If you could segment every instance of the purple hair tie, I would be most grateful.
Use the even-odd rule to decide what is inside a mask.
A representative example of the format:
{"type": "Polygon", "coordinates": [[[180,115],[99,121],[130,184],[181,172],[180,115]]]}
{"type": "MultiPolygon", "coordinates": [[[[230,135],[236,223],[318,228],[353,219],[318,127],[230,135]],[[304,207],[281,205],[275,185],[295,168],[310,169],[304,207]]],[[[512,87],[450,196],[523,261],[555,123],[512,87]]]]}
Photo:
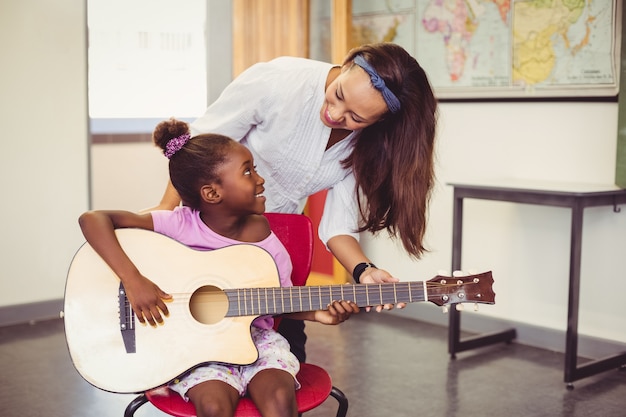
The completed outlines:
{"type": "Polygon", "coordinates": [[[389,109],[392,114],[397,113],[401,107],[401,103],[394,93],[387,87],[384,81],[370,64],[364,59],[362,55],[358,55],[354,57],[353,62],[367,72],[370,77],[373,86],[379,91],[380,91],[389,109]]]}
{"type": "Polygon", "coordinates": [[[166,149],[164,155],[169,159],[185,145],[191,138],[190,134],[186,133],[186,134],[181,135],[172,139],[168,141],[166,145],[166,149]]]}

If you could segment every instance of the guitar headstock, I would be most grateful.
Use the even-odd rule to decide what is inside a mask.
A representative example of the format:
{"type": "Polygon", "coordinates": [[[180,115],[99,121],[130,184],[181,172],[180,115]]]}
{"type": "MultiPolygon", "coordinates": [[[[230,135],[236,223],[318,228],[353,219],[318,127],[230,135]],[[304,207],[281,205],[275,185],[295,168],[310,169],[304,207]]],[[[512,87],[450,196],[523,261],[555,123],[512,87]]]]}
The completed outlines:
{"type": "Polygon", "coordinates": [[[478,274],[456,277],[449,277],[439,275],[427,281],[427,286],[428,300],[439,306],[460,303],[474,303],[495,304],[495,294],[492,288],[493,280],[491,271],[478,274]]]}

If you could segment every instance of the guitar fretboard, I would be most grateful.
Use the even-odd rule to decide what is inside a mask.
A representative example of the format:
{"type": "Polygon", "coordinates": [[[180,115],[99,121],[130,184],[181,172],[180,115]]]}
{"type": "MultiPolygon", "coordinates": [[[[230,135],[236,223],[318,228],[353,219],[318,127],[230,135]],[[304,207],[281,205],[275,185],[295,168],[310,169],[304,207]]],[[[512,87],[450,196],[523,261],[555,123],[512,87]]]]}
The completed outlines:
{"type": "Polygon", "coordinates": [[[326,309],[328,305],[334,301],[341,300],[351,301],[362,307],[388,304],[420,302],[426,301],[425,282],[406,282],[375,284],[278,287],[231,289],[224,291],[228,298],[229,306],[226,317],[258,315],[269,315],[326,309]]]}

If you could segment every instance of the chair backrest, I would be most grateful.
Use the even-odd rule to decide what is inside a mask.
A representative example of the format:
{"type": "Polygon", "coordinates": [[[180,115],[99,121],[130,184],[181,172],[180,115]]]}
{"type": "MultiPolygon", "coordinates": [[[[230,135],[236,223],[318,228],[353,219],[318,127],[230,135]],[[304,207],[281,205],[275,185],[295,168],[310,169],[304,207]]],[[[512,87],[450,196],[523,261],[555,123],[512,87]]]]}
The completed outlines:
{"type": "Polygon", "coordinates": [[[291,279],[294,286],[304,286],[310,273],[313,253],[313,234],[311,221],[307,216],[300,214],[274,213],[265,213],[271,228],[286,248],[291,258],[293,266],[293,270],[291,279]]]}

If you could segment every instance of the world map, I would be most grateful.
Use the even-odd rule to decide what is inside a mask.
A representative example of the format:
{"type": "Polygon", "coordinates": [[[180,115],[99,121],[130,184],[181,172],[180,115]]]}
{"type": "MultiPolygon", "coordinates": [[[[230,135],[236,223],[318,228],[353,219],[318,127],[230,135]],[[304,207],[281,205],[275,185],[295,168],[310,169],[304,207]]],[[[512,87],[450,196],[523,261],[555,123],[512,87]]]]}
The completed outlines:
{"type": "Polygon", "coordinates": [[[427,72],[439,98],[500,97],[587,96],[591,95],[614,96],[618,91],[617,44],[621,29],[616,23],[616,16],[621,16],[616,0],[389,0],[385,1],[362,0],[353,2],[353,42],[357,44],[385,41],[394,42],[403,46],[414,55],[427,72]]]}

